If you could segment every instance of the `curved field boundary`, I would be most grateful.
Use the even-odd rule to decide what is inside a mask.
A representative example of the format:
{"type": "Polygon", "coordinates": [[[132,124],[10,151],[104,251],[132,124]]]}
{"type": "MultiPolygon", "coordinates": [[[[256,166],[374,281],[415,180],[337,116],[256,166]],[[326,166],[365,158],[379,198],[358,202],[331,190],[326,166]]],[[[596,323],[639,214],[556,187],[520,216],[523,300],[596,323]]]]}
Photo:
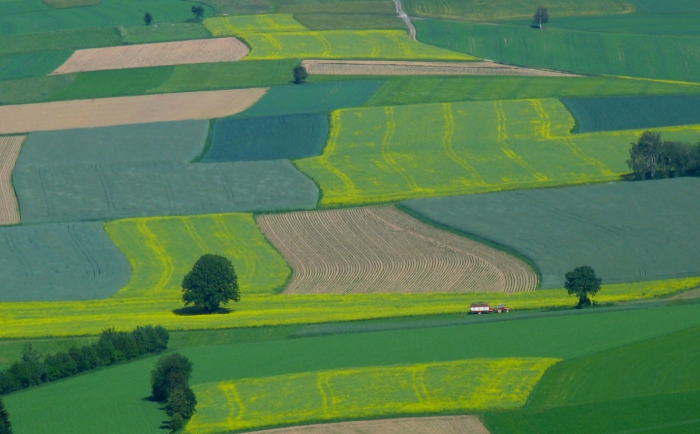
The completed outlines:
{"type": "Polygon", "coordinates": [[[12,185],[11,175],[26,136],[12,136],[8,137],[0,137],[0,225],[7,225],[18,224],[20,221],[20,214],[17,200],[14,189],[12,185]]]}
{"type": "Polygon", "coordinates": [[[295,19],[292,14],[261,14],[259,15],[247,15],[224,17],[218,17],[208,18],[203,21],[203,25],[214,37],[227,36],[245,33],[267,33],[309,30],[295,19]]]}
{"type": "Polygon", "coordinates": [[[341,75],[480,75],[513,76],[569,77],[580,77],[582,76],[541,69],[525,68],[489,62],[421,62],[399,61],[363,61],[341,60],[304,60],[302,64],[310,74],[341,75]]]}
{"type": "Polygon", "coordinates": [[[466,415],[466,416],[422,417],[345,422],[302,426],[253,432],[249,434],[489,434],[489,432],[483,425],[477,416],[466,415]]]}
{"type": "Polygon", "coordinates": [[[283,254],[294,270],[293,278],[285,290],[285,294],[412,293],[425,292],[503,292],[510,293],[535,290],[538,283],[537,275],[527,264],[508,254],[472,240],[428,226],[392,207],[379,207],[342,210],[305,212],[258,216],[258,223],[268,238],[283,254]]]}
{"type": "Polygon", "coordinates": [[[236,38],[230,37],[228,38],[206,39],[145,44],[77,50],[65,63],[51,73],[51,75],[75,73],[76,72],[119,69],[202,63],[229,62],[238,61],[247,55],[249,51],[248,47],[236,38]]]}
{"type": "Polygon", "coordinates": [[[108,298],[120,290],[131,278],[131,268],[125,257],[105,233],[102,222],[86,222],[84,223],[71,223],[5,227],[0,229],[0,298],[2,302],[12,301],[42,301],[91,300],[108,298]]]}
{"type": "Polygon", "coordinates": [[[547,370],[560,360],[551,358],[505,358],[501,359],[475,359],[433,363],[341,369],[201,384],[193,388],[199,402],[196,413],[188,424],[186,432],[200,434],[313,422],[338,419],[382,417],[396,415],[493,409],[514,409],[524,405],[530,392],[547,370]]]}
{"type": "Polygon", "coordinates": [[[67,101],[9,106],[0,106],[0,134],[11,134],[23,132],[71,129],[168,121],[209,119],[229,116],[244,111],[255,103],[268,91],[265,87],[252,89],[194,92],[182,93],[67,101]]]}

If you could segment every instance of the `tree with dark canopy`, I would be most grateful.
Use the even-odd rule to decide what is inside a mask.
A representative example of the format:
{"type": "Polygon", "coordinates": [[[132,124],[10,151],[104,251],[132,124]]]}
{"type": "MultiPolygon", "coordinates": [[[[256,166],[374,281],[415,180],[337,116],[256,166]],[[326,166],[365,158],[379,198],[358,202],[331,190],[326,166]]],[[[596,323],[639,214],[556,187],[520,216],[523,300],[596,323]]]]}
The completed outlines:
{"type": "Polygon", "coordinates": [[[150,12],[146,12],[143,19],[145,23],[145,25],[150,25],[153,20],[153,18],[150,12]]]}
{"type": "Polygon", "coordinates": [[[684,176],[700,176],[700,144],[695,146],[680,142],[662,141],[660,133],[645,131],[636,142],[631,142],[630,159],[626,162],[637,180],[666,178],[684,176]]]}
{"type": "Polygon", "coordinates": [[[602,279],[596,277],[595,271],[590,266],[581,266],[565,274],[565,287],[569,294],[575,294],[579,299],[577,307],[580,308],[591,306],[591,301],[588,296],[591,295],[595,295],[601,288],[602,279]]]}
{"type": "Polygon", "coordinates": [[[221,304],[228,304],[229,299],[235,302],[240,301],[240,296],[236,273],[230,260],[222,256],[211,254],[206,254],[197,261],[192,269],[183,280],[182,285],[183,294],[182,298],[186,306],[192,304],[211,313],[215,312],[221,304]]]}
{"type": "Polygon", "coordinates": [[[11,434],[13,433],[10,421],[9,420],[9,415],[4,406],[4,403],[0,399],[0,434],[11,434]]]}
{"type": "Polygon", "coordinates": [[[547,10],[545,7],[538,7],[535,14],[534,13],[533,22],[533,26],[536,26],[540,28],[538,29],[542,29],[544,24],[548,23],[549,18],[547,10]]]}
{"type": "Polygon", "coordinates": [[[201,19],[204,15],[205,11],[204,7],[199,5],[194,5],[196,6],[192,6],[191,11],[195,16],[196,21],[197,20],[201,19]]]}
{"type": "Polygon", "coordinates": [[[308,73],[305,67],[301,65],[297,65],[293,70],[294,82],[296,84],[304,84],[308,76],[308,73]]]}
{"type": "Polygon", "coordinates": [[[164,402],[168,400],[170,393],[176,385],[189,380],[192,372],[192,363],[188,358],[177,353],[161,357],[152,372],[151,378],[152,396],[157,401],[164,402]]]}

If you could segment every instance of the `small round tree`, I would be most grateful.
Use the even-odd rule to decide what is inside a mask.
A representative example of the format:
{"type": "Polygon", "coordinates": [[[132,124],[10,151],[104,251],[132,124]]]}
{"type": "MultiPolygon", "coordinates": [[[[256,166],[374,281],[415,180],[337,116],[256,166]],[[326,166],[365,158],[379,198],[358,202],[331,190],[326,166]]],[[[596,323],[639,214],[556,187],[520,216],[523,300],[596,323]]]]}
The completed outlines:
{"type": "Polygon", "coordinates": [[[594,270],[588,266],[581,266],[565,274],[565,287],[569,294],[574,294],[579,297],[578,308],[587,307],[591,305],[591,301],[588,296],[591,295],[595,295],[601,288],[602,279],[598,278],[597,277],[594,270]]]}
{"type": "Polygon", "coordinates": [[[204,6],[196,5],[191,7],[191,11],[194,15],[195,16],[195,20],[199,20],[204,16],[205,12],[204,6]]]}
{"type": "Polygon", "coordinates": [[[293,70],[294,82],[296,84],[304,84],[308,76],[308,73],[305,67],[301,65],[297,65],[293,70]]]}
{"type": "Polygon", "coordinates": [[[192,269],[183,280],[182,285],[183,294],[182,298],[186,306],[192,304],[211,313],[215,312],[221,304],[227,305],[229,300],[236,302],[240,301],[240,296],[236,273],[230,260],[222,256],[211,254],[206,254],[197,261],[192,269]]]}
{"type": "Polygon", "coordinates": [[[143,19],[146,26],[150,25],[153,20],[153,18],[150,12],[146,12],[143,19]]]}

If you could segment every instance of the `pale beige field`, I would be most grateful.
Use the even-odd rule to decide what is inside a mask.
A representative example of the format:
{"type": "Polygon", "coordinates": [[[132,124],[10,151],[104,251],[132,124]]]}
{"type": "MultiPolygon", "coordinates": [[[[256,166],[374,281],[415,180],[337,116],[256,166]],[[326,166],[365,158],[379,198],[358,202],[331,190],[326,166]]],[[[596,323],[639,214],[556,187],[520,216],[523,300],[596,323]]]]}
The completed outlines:
{"type": "Polygon", "coordinates": [[[489,432],[483,425],[477,416],[463,415],[465,416],[421,417],[376,420],[345,422],[293,427],[254,432],[249,434],[489,434],[489,432]]]}
{"type": "Polygon", "coordinates": [[[424,62],[402,61],[365,61],[343,60],[304,60],[302,64],[309,74],[340,75],[482,75],[505,76],[535,76],[558,77],[576,77],[577,75],[548,70],[516,67],[487,61],[481,62],[424,62]]]}
{"type": "Polygon", "coordinates": [[[249,51],[248,47],[239,40],[233,37],[224,38],[193,40],[98,48],[76,50],[67,61],[49,75],[66,74],[77,72],[103,70],[135,68],[200,63],[229,62],[238,61],[247,55],[249,51]]]}
{"type": "Polygon", "coordinates": [[[0,137],[0,225],[5,225],[18,224],[20,221],[20,214],[17,200],[11,179],[12,172],[26,136],[7,136],[5,137],[0,137]]]}
{"type": "Polygon", "coordinates": [[[267,237],[284,256],[294,271],[293,277],[285,290],[285,294],[410,293],[503,292],[510,293],[535,290],[538,283],[537,275],[526,263],[511,255],[478,242],[429,226],[390,206],[264,215],[258,217],[258,223],[267,237]]]}
{"type": "Polygon", "coordinates": [[[168,121],[211,119],[229,116],[240,112],[250,107],[267,92],[267,88],[195,92],[69,101],[19,105],[0,106],[0,134],[11,134],[24,132],[83,128],[168,121]]]}

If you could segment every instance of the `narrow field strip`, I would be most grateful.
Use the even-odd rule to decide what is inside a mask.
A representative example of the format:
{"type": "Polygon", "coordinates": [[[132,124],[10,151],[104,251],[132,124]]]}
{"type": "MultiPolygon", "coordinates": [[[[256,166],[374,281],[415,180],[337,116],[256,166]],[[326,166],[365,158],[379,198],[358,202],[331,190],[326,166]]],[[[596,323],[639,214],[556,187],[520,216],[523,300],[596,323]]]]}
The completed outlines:
{"type": "MultiPolygon", "coordinates": [[[[160,324],[171,330],[193,330],[280,325],[313,324],[411,316],[462,313],[468,312],[471,303],[487,301],[492,304],[503,303],[516,310],[525,309],[573,307],[576,301],[563,289],[552,291],[534,291],[510,294],[500,293],[412,294],[355,294],[299,295],[291,296],[243,294],[241,301],[232,306],[234,312],[226,315],[205,315],[185,316],[177,315],[172,311],[183,308],[182,302],[175,297],[159,298],[146,297],[130,298],[112,298],[105,300],[79,301],[0,303],[0,338],[94,335],[100,333],[107,324],[123,331],[145,324],[160,324]]],[[[601,304],[656,298],[699,287],[700,277],[661,281],[614,285],[605,285],[595,299],[601,304]]],[[[673,323],[700,324],[700,317],[695,306],[686,306],[692,313],[682,318],[674,316],[673,323]]]]}
{"type": "Polygon", "coordinates": [[[577,75],[542,69],[525,68],[485,61],[481,62],[421,62],[399,61],[377,61],[325,60],[313,59],[302,61],[302,65],[306,68],[309,74],[334,75],[474,75],[497,76],[523,76],[556,77],[582,77],[577,75]]]}
{"type": "Polygon", "coordinates": [[[191,270],[193,264],[204,254],[216,254],[225,256],[233,262],[241,290],[245,294],[258,293],[271,293],[283,286],[291,272],[283,258],[265,239],[251,214],[212,214],[208,215],[181,217],[162,217],[116,220],[105,224],[105,229],[114,242],[123,251],[134,270],[131,280],[116,296],[121,298],[128,297],[156,297],[175,300],[180,298],[182,278],[191,270]]]}
{"type": "Polygon", "coordinates": [[[261,14],[259,15],[248,15],[224,17],[218,17],[208,18],[203,21],[203,25],[214,37],[227,36],[245,33],[268,33],[294,31],[302,31],[309,30],[293,18],[293,14],[261,14]]]}
{"type": "MultiPolygon", "coordinates": [[[[296,160],[295,165],[319,184],[323,192],[322,205],[338,205],[376,203],[407,199],[579,184],[617,180],[628,171],[629,143],[637,140],[642,130],[580,134],[571,134],[576,121],[559,99],[523,99],[343,109],[332,112],[329,138],[322,156],[296,160]]],[[[665,139],[695,143],[700,139],[700,125],[661,128],[665,139]]]]}
{"type": "Polygon", "coordinates": [[[50,75],[67,74],[78,72],[149,67],[201,63],[230,62],[238,61],[246,56],[249,51],[248,47],[236,38],[228,38],[206,39],[145,44],[76,50],[67,61],[54,71],[50,75]]]}
{"type": "Polygon", "coordinates": [[[322,424],[293,427],[251,432],[250,434],[489,434],[489,432],[483,425],[477,416],[465,415],[463,416],[420,417],[371,420],[322,424]]]}
{"type": "Polygon", "coordinates": [[[551,366],[557,363],[560,359],[534,358],[510,358],[506,359],[474,359],[462,361],[383,367],[375,367],[314,372],[196,385],[194,390],[199,402],[196,413],[186,428],[186,432],[201,434],[288,424],[296,424],[314,421],[436,412],[518,408],[524,405],[532,389],[551,366]]]}
{"type": "Polygon", "coordinates": [[[10,136],[8,137],[0,137],[0,225],[7,225],[18,224],[20,221],[20,213],[16,195],[12,183],[12,172],[26,136],[10,136]]]}
{"type": "Polygon", "coordinates": [[[245,110],[254,104],[268,91],[265,87],[252,89],[211,91],[110,98],[67,101],[20,105],[0,106],[0,134],[11,134],[23,132],[84,128],[169,121],[210,119],[230,116],[245,110]]]}
{"type": "Polygon", "coordinates": [[[522,292],[536,289],[538,282],[537,274],[525,263],[506,253],[463,237],[431,227],[391,207],[378,207],[342,210],[318,211],[264,215],[257,217],[260,227],[268,238],[283,254],[294,270],[294,276],[283,293],[290,294],[410,293],[423,292],[522,292]]]}

